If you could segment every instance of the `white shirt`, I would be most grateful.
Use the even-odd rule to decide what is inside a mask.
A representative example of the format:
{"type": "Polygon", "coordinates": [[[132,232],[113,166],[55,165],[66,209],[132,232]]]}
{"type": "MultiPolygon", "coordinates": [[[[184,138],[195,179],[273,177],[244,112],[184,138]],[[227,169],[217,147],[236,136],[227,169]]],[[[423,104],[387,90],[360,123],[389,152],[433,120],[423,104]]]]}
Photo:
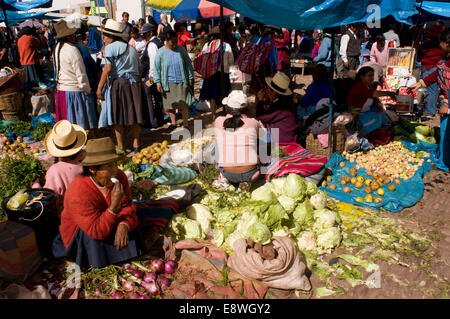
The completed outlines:
{"type": "MultiPolygon", "coordinates": [[[[350,38],[348,34],[344,34],[341,38],[340,48],[339,53],[344,63],[347,62],[348,62],[347,53],[348,44],[350,40],[350,38]]],[[[349,29],[350,32],[356,37],[355,33],[351,30],[349,29]]]]}
{"type": "Polygon", "coordinates": [[[156,44],[151,42],[155,37],[154,35],[149,41],[147,52],[148,52],[149,62],[149,78],[152,77],[154,77],[154,63],[158,48],[156,44]]]}

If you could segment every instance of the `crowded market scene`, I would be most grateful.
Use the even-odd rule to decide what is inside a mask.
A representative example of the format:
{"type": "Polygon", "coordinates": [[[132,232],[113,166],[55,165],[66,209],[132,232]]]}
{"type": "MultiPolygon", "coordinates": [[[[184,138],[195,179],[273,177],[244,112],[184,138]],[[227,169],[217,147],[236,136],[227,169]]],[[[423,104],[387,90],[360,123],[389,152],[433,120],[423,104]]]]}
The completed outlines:
{"type": "Polygon", "coordinates": [[[90,0],[38,0],[28,1],[0,0],[0,299],[427,299],[449,299],[450,289],[450,224],[448,204],[450,189],[450,138],[448,98],[450,91],[450,5],[448,1],[341,0],[319,1],[289,0],[90,0]]]}

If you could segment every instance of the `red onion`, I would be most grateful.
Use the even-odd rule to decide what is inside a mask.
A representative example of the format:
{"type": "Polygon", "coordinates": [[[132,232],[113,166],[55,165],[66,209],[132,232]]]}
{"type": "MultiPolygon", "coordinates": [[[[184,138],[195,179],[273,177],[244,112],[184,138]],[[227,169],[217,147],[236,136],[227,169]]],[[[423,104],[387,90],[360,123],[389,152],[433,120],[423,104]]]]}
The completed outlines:
{"type": "Polygon", "coordinates": [[[126,299],[139,299],[139,297],[137,293],[133,292],[128,292],[126,296],[126,299]]]}
{"type": "Polygon", "coordinates": [[[138,268],[135,265],[127,263],[128,264],[124,264],[123,267],[126,271],[131,272],[132,270],[136,270],[138,268]]]}
{"type": "Polygon", "coordinates": [[[133,281],[129,280],[123,280],[122,278],[122,285],[125,290],[130,292],[134,290],[135,285],[134,285],[133,281]]]}
{"type": "Polygon", "coordinates": [[[148,273],[146,273],[143,278],[144,281],[147,282],[152,282],[156,281],[157,277],[156,273],[152,272],[148,273]]]}
{"type": "Polygon", "coordinates": [[[141,285],[149,292],[153,295],[155,296],[156,295],[160,292],[159,291],[158,287],[155,282],[149,282],[151,283],[144,282],[143,281],[141,285]]]}
{"type": "Polygon", "coordinates": [[[155,259],[157,260],[152,260],[152,262],[150,268],[153,272],[158,273],[160,273],[164,271],[164,261],[161,259],[155,259]]]}
{"type": "Polygon", "coordinates": [[[169,280],[164,276],[159,276],[157,280],[157,282],[161,288],[163,290],[169,286],[169,280]]]}
{"type": "Polygon", "coordinates": [[[136,278],[141,279],[143,278],[144,274],[142,271],[138,270],[134,270],[130,272],[132,273],[131,274],[136,277],[136,278]]]}
{"type": "Polygon", "coordinates": [[[97,296],[101,295],[101,293],[99,289],[95,289],[93,292],[93,294],[97,296]]]}
{"type": "Polygon", "coordinates": [[[150,299],[150,297],[146,295],[143,294],[139,296],[138,299],[150,299]]]}
{"type": "Polygon", "coordinates": [[[152,262],[152,260],[147,260],[143,262],[144,267],[145,266],[149,266],[152,262]]]}
{"type": "Polygon", "coordinates": [[[123,293],[119,291],[114,290],[111,292],[111,296],[114,298],[112,299],[121,299],[123,297],[123,293]]]}
{"type": "Polygon", "coordinates": [[[165,264],[165,273],[167,274],[171,274],[175,272],[177,265],[177,263],[176,262],[172,260],[167,260],[165,264]]]}

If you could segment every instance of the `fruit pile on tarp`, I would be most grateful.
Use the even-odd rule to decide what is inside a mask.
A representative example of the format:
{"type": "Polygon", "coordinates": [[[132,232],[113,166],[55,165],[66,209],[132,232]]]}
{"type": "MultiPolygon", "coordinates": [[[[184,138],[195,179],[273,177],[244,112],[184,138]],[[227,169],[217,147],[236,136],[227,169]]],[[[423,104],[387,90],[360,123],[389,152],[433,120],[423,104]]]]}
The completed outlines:
{"type": "MultiPolygon", "coordinates": [[[[327,186],[319,188],[326,191],[327,195],[341,201],[374,209],[384,209],[394,213],[399,212],[406,207],[414,206],[423,196],[424,183],[422,179],[425,174],[431,170],[431,160],[427,157],[420,167],[419,167],[414,176],[406,180],[400,177],[400,184],[395,184],[395,191],[390,191],[387,185],[380,185],[383,190],[382,202],[366,201],[361,201],[361,198],[365,198],[368,194],[364,191],[364,187],[358,188],[349,182],[344,185],[341,182],[342,176],[351,176],[351,169],[357,166],[356,162],[352,163],[347,160],[338,153],[334,153],[325,166],[332,170],[332,174],[331,181],[327,182],[327,186]],[[350,192],[343,192],[346,187],[350,187],[350,192]],[[330,184],[336,185],[335,189],[329,188],[330,184]],[[345,163],[344,167],[339,166],[341,162],[345,163]]],[[[374,178],[367,174],[364,168],[357,169],[356,177],[362,176],[365,180],[374,178]]],[[[403,143],[404,146],[408,148],[409,144],[403,143]]],[[[374,196],[378,196],[375,192],[374,196]]]]}

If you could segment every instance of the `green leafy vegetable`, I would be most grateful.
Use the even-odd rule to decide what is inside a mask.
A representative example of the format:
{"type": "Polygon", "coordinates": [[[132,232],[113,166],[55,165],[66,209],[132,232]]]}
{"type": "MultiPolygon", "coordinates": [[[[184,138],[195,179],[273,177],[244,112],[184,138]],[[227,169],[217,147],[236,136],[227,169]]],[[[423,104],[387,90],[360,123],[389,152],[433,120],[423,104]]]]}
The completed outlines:
{"type": "Polygon", "coordinates": [[[276,199],[271,190],[271,186],[270,183],[266,183],[266,184],[260,187],[253,191],[251,195],[251,199],[255,201],[262,201],[267,202],[276,199]]]}
{"type": "Polygon", "coordinates": [[[305,182],[303,178],[296,174],[289,174],[283,186],[284,194],[296,200],[297,200],[301,201],[304,197],[306,190],[306,186],[305,182]]]}
{"type": "Polygon", "coordinates": [[[53,127],[53,124],[51,123],[39,122],[36,128],[36,130],[32,131],[32,134],[33,138],[36,142],[44,140],[49,131],[51,131],[53,127]]]}
{"type": "Polygon", "coordinates": [[[313,209],[311,204],[309,200],[307,198],[304,202],[299,204],[295,210],[293,214],[293,215],[295,222],[299,224],[299,225],[303,225],[313,220],[313,209]]]}

